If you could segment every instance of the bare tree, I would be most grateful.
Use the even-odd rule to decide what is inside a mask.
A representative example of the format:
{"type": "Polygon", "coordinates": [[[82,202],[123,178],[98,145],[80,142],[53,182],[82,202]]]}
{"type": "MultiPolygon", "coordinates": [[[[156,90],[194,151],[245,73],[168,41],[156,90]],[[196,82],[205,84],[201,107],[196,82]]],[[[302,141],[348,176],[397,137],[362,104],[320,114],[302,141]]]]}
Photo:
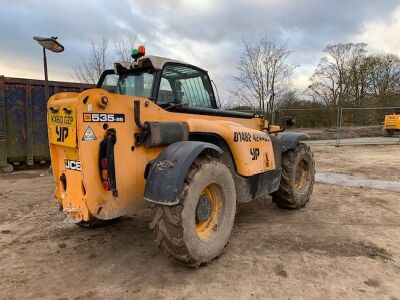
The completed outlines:
{"type": "Polygon", "coordinates": [[[88,55],[82,58],[80,63],[74,66],[74,75],[79,82],[96,83],[100,77],[103,71],[110,67],[113,61],[113,55],[109,48],[109,39],[103,35],[101,42],[97,43],[92,40],[91,41],[88,55]]]}
{"type": "Polygon", "coordinates": [[[354,44],[352,43],[328,45],[325,50],[326,56],[322,58],[311,79],[311,84],[308,89],[308,93],[313,99],[321,102],[330,107],[342,107],[346,106],[361,107],[367,105],[389,106],[395,104],[395,98],[400,92],[400,58],[394,54],[374,55],[367,55],[366,44],[362,43],[354,44]]]}
{"type": "Polygon", "coordinates": [[[359,78],[355,77],[359,75],[358,70],[360,68],[360,64],[364,59],[366,51],[366,44],[362,43],[355,44],[351,43],[345,44],[328,45],[323,52],[327,55],[321,59],[320,62],[311,79],[311,84],[309,87],[309,92],[314,99],[317,99],[323,102],[328,106],[341,106],[349,100],[354,88],[351,84],[351,75],[357,84],[356,90],[359,91],[359,78]]]}
{"type": "Polygon", "coordinates": [[[105,36],[98,42],[91,40],[88,54],[81,58],[81,62],[73,67],[74,72],[73,76],[80,82],[91,83],[96,84],[104,70],[112,68],[114,60],[132,61],[131,55],[131,51],[137,42],[137,35],[131,34],[126,36],[114,39],[111,43],[108,37],[105,36]]]}
{"type": "Polygon", "coordinates": [[[127,61],[133,61],[133,59],[131,56],[131,51],[133,47],[137,46],[138,40],[138,38],[136,34],[131,33],[125,36],[117,38],[113,40],[113,49],[115,56],[116,60],[127,61]]]}
{"type": "Polygon", "coordinates": [[[369,57],[370,62],[369,83],[368,87],[368,91],[375,99],[378,104],[384,106],[397,105],[399,104],[391,104],[390,100],[394,98],[395,96],[400,94],[400,59],[397,55],[389,54],[384,55],[375,55],[369,57]]]}
{"type": "Polygon", "coordinates": [[[294,52],[287,49],[286,45],[278,45],[264,38],[256,45],[252,45],[244,41],[244,51],[241,56],[238,66],[239,75],[233,78],[240,84],[237,88],[231,92],[240,104],[245,106],[249,106],[257,109],[264,113],[272,114],[276,101],[287,91],[291,84],[290,79],[294,69],[298,66],[288,63],[288,58],[294,52]]]}
{"type": "Polygon", "coordinates": [[[356,107],[362,107],[366,102],[368,98],[368,93],[369,79],[371,71],[372,66],[370,57],[365,55],[366,51],[356,52],[354,53],[358,55],[355,55],[351,58],[349,62],[348,83],[350,87],[350,95],[349,99],[352,105],[356,107]]]}

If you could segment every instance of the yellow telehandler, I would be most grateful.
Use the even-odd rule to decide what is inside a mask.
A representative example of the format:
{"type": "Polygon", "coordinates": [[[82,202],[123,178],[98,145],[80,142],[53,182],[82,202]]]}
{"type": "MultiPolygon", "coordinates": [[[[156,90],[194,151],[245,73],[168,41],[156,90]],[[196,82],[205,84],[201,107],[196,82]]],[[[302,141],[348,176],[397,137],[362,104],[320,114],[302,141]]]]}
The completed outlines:
{"type": "Polygon", "coordinates": [[[187,266],[205,265],[221,254],[228,241],[234,222],[237,203],[271,195],[274,202],[281,208],[298,209],[304,207],[310,198],[314,183],[315,166],[311,149],[301,141],[309,138],[306,134],[281,132],[280,127],[271,125],[262,117],[252,114],[219,109],[208,73],[199,67],[171,59],[145,55],[142,46],[132,52],[133,62],[115,62],[114,68],[103,73],[96,88],[79,93],[58,93],[48,100],[48,130],[51,159],[56,187],[55,196],[67,218],[79,225],[89,226],[109,222],[150,205],[153,215],[150,227],[155,233],[155,241],[162,253],[174,261],[187,266]]]}

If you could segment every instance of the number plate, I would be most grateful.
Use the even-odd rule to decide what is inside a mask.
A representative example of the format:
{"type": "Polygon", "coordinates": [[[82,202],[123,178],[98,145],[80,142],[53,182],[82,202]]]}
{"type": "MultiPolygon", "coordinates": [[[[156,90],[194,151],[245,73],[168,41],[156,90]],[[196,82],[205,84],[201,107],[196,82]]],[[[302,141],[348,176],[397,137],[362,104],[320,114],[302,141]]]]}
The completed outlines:
{"type": "Polygon", "coordinates": [[[47,118],[49,130],[49,139],[50,143],[64,146],[73,148],[76,147],[76,117],[74,108],[68,110],[71,113],[66,113],[62,108],[57,112],[50,112],[47,114],[47,118]]]}

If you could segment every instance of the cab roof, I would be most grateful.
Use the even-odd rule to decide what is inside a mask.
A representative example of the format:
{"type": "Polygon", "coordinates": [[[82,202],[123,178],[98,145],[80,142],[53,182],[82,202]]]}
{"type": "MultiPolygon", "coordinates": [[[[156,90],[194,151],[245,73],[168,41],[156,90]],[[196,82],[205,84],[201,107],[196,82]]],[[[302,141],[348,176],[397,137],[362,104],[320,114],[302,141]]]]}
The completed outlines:
{"type": "Polygon", "coordinates": [[[118,61],[114,63],[114,70],[117,75],[120,71],[124,71],[142,68],[153,68],[158,71],[163,69],[164,65],[168,63],[175,63],[194,67],[203,71],[208,72],[196,66],[183,62],[176,60],[171,59],[157,56],[153,56],[149,55],[150,56],[145,56],[138,59],[137,62],[118,61]]]}

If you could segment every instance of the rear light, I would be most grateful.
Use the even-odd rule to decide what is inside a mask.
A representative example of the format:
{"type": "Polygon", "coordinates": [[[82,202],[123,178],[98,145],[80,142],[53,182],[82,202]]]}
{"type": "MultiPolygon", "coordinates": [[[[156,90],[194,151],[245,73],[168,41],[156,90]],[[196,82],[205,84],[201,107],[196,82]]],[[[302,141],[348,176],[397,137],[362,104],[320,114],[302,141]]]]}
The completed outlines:
{"type": "Polygon", "coordinates": [[[110,190],[110,186],[108,182],[109,181],[103,181],[102,184],[103,189],[107,191],[109,191],[110,190]]]}
{"type": "Polygon", "coordinates": [[[108,173],[107,169],[102,169],[101,172],[101,176],[102,180],[108,180],[108,173]]]}
{"type": "Polygon", "coordinates": [[[100,168],[101,166],[100,173],[102,182],[102,186],[104,190],[109,191],[110,189],[110,185],[108,179],[107,161],[104,157],[100,162],[100,168]]]}
{"type": "Polygon", "coordinates": [[[103,169],[107,169],[107,162],[106,158],[102,158],[100,164],[101,162],[101,168],[103,169]]]}

